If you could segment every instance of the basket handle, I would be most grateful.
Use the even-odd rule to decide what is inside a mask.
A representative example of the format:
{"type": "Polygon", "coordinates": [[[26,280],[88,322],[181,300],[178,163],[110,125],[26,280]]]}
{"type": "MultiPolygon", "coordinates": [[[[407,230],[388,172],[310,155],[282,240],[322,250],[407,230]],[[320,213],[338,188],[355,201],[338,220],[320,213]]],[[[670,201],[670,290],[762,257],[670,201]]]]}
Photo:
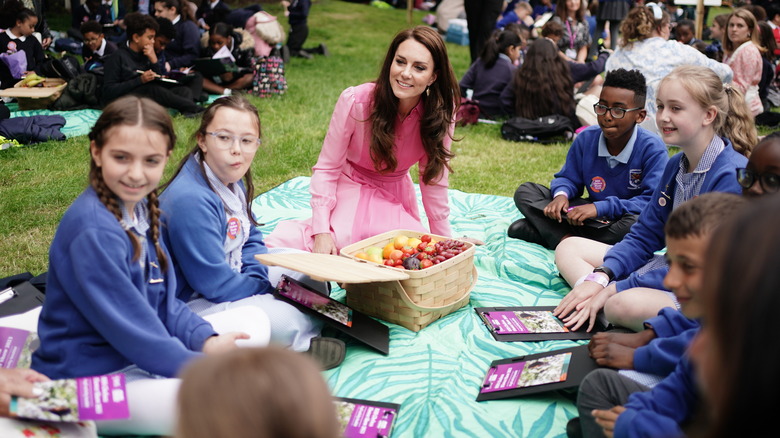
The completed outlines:
{"type": "MultiPolygon", "coordinates": [[[[400,289],[403,292],[399,294],[403,302],[409,307],[415,310],[432,312],[433,311],[438,311],[442,309],[442,307],[429,307],[420,305],[411,300],[400,281],[397,281],[400,289]]],[[[478,272],[475,266],[472,269],[472,282],[470,286],[459,299],[454,302],[447,305],[447,307],[454,306],[461,306],[464,301],[468,301],[470,292],[474,287],[478,278],[478,272]]]]}

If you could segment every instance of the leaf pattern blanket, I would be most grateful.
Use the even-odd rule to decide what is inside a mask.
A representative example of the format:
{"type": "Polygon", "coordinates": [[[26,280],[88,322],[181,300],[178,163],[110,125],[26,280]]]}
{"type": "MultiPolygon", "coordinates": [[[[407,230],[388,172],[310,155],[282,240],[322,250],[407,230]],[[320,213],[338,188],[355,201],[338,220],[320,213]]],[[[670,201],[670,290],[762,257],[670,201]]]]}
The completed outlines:
{"type": "MultiPolygon", "coordinates": [[[[576,416],[575,392],[554,392],[522,398],[483,402],[474,401],[490,364],[494,360],[576,346],[572,341],[505,343],[495,341],[474,311],[475,306],[533,306],[556,305],[570,288],[559,276],[552,252],[537,245],[506,237],[506,231],[510,223],[521,217],[511,198],[467,193],[450,189],[451,223],[455,236],[466,235],[483,240],[487,244],[477,248],[475,259],[480,278],[471,293],[469,305],[435,322],[417,333],[390,323],[390,355],[384,356],[356,342],[348,342],[347,355],[343,365],[323,373],[335,396],[399,403],[401,407],[392,437],[565,437],[565,425],[569,419],[576,416]]],[[[310,217],[309,177],[297,177],[261,195],[254,201],[253,210],[265,233],[269,234],[280,221],[310,217]]],[[[344,302],[344,290],[336,290],[333,297],[344,302]]]]}

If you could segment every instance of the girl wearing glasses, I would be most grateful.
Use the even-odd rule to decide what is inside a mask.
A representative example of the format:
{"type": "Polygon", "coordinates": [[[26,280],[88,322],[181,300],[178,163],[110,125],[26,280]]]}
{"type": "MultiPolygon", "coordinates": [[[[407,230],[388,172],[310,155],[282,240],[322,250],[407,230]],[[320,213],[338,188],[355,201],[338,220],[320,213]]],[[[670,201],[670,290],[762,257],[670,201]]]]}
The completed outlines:
{"type": "Polygon", "coordinates": [[[440,35],[429,27],[419,26],[399,32],[389,47],[379,76],[376,81],[349,88],[343,91],[336,105],[318,161],[314,167],[310,187],[313,218],[306,221],[286,221],[279,224],[267,240],[269,246],[297,248],[318,253],[337,254],[340,248],[360,240],[395,229],[405,229],[426,232],[421,222],[415,191],[409,171],[415,164],[419,165],[420,189],[431,233],[450,237],[448,193],[449,162],[456,107],[460,100],[459,87],[447,55],[446,47],[440,35]]]}
{"type": "Polygon", "coordinates": [[[741,187],[743,196],[752,198],[774,193],[780,189],[780,132],[774,132],[763,139],[753,150],[745,168],[737,168],[737,180],[741,187]]]}
{"type": "MultiPolygon", "coordinates": [[[[183,160],[160,198],[160,206],[163,211],[163,237],[171,251],[172,263],[177,275],[177,296],[184,301],[197,313],[204,316],[234,307],[250,306],[260,314],[265,313],[271,321],[271,342],[291,347],[298,352],[308,350],[311,339],[319,333],[320,326],[292,306],[275,298],[272,293],[282,273],[301,278],[281,268],[268,268],[257,261],[253,255],[268,252],[251,209],[254,191],[250,167],[260,144],[261,127],[256,107],[242,96],[227,96],[218,99],[208,107],[195,134],[197,144],[183,160]]],[[[311,284],[327,294],[327,288],[322,282],[311,284]]]]}
{"type": "Polygon", "coordinates": [[[657,113],[656,122],[665,144],[678,146],[682,151],[671,158],[651,199],[625,238],[613,247],[578,237],[563,240],[556,250],[556,263],[562,275],[574,287],[555,309],[555,315],[563,318],[566,325],[575,330],[582,326],[592,328],[598,313],[603,308],[605,317],[613,324],[641,331],[645,320],[655,316],[664,307],[679,307],[672,294],[664,289],[662,281],[669,267],[662,257],[653,254],[665,246],[663,228],[671,211],[689,199],[710,191],[740,193],[740,188],[734,176],[737,168],[745,167],[746,159],[756,142],[756,129],[751,115],[739,91],[721,83],[720,78],[708,67],[685,66],[677,68],[661,81],[656,99],[657,113]]]}

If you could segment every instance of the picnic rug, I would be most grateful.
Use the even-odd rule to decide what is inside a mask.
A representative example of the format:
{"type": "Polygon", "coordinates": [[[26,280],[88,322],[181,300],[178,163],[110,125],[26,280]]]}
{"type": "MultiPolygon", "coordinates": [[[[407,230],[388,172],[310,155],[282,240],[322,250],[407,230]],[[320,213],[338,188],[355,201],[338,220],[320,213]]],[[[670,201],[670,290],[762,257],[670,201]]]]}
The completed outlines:
{"type": "MultiPolygon", "coordinates": [[[[392,433],[393,437],[564,437],[567,420],[576,416],[575,391],[549,393],[521,398],[482,402],[475,401],[490,364],[494,360],[571,347],[579,344],[571,341],[526,342],[510,343],[494,341],[473,308],[487,306],[533,306],[556,305],[570,288],[559,276],[554,261],[554,253],[541,246],[506,237],[506,230],[513,221],[521,217],[511,198],[449,190],[453,236],[467,235],[482,240],[487,244],[476,249],[475,262],[479,275],[478,282],[471,293],[469,305],[433,323],[417,333],[390,323],[390,354],[385,356],[354,341],[347,341],[347,357],[341,366],[323,373],[335,396],[381,401],[402,404],[392,433]]],[[[253,209],[264,233],[270,233],[281,220],[304,219],[311,215],[308,177],[296,177],[255,198],[253,209]]],[[[342,303],[345,297],[343,289],[336,289],[332,295],[342,303]]],[[[424,214],[418,186],[417,190],[420,213],[424,214]]]]}

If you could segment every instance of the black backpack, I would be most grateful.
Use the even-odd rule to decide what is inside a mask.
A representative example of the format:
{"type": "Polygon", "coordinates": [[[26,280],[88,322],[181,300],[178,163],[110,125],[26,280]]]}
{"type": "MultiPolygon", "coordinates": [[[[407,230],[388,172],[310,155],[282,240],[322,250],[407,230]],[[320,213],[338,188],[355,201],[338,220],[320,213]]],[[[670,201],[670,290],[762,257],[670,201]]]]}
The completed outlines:
{"type": "Polygon", "coordinates": [[[567,117],[560,115],[552,115],[536,118],[538,119],[528,119],[520,117],[514,117],[506,121],[502,124],[501,131],[502,137],[507,140],[514,141],[519,141],[549,143],[571,140],[574,130],[571,120],[567,117]]]}

